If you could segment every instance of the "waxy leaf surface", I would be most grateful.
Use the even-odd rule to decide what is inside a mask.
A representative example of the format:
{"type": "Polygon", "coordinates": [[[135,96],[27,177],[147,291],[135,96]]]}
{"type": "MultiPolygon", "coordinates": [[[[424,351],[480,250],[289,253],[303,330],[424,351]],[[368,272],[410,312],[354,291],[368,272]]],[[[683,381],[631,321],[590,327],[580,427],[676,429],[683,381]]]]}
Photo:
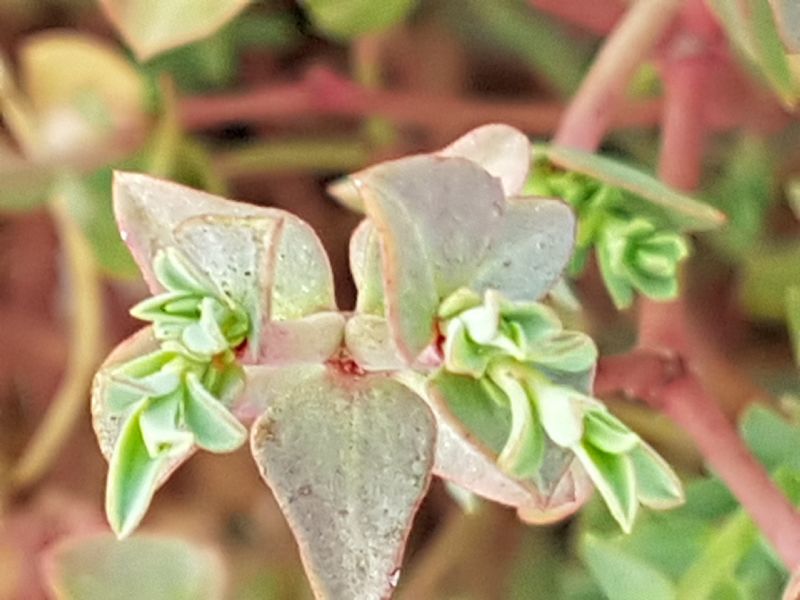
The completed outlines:
{"type": "Polygon", "coordinates": [[[303,377],[265,377],[265,387],[259,388],[258,367],[251,367],[248,395],[263,395],[266,411],[254,426],[251,439],[254,458],[294,532],[315,593],[319,598],[375,600],[389,596],[396,584],[406,538],[415,510],[427,490],[433,461],[435,430],[433,418],[424,401],[402,385],[383,376],[350,377],[321,365],[302,369],[303,377]]]}

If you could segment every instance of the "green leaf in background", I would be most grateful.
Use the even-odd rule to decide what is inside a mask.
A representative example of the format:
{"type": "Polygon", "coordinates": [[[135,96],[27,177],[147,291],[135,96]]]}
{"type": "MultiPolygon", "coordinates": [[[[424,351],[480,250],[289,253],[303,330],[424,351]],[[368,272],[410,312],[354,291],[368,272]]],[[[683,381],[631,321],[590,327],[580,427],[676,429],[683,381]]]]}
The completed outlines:
{"type": "Polygon", "coordinates": [[[47,551],[44,562],[45,580],[53,600],[222,600],[225,586],[226,573],[220,557],[211,549],[178,539],[161,536],[142,536],[120,541],[108,534],[88,537],[74,537],[58,543],[47,551]]]}
{"type": "Polygon", "coordinates": [[[800,364],[800,285],[788,287],[786,294],[786,306],[788,327],[793,346],[794,354],[796,363],[800,364]]]}
{"type": "Polygon", "coordinates": [[[721,173],[704,196],[708,202],[726,214],[729,220],[727,226],[713,233],[711,238],[720,248],[734,259],[738,259],[752,250],[761,238],[768,210],[773,204],[776,198],[775,189],[775,156],[764,138],[749,134],[743,134],[724,155],[724,165],[721,173]]]}
{"type": "Polygon", "coordinates": [[[672,299],[678,295],[677,269],[680,262],[688,256],[689,250],[687,241],[681,234],[671,231],[657,230],[651,222],[640,218],[629,221],[606,220],[597,243],[597,257],[604,282],[617,308],[627,308],[632,304],[635,290],[653,299],[662,300],[672,299]]]}
{"type": "Polygon", "coordinates": [[[646,561],[631,553],[622,550],[614,544],[595,536],[588,535],[582,540],[581,553],[583,559],[608,600],[677,600],[675,585],[668,576],[646,561]]]}
{"type": "MultiPolygon", "coordinates": [[[[760,74],[769,84],[787,108],[792,108],[796,105],[800,92],[800,84],[787,56],[786,49],[780,36],[770,0],[711,0],[709,4],[717,14],[729,38],[742,56],[757,69],[760,74]]],[[[796,17],[797,8],[790,14],[784,9],[781,14],[784,18],[792,16],[796,17]]],[[[787,6],[791,1],[784,1],[787,6]]]]}
{"type": "Polygon", "coordinates": [[[167,50],[208,37],[234,18],[249,4],[251,0],[173,0],[169,2],[158,0],[100,0],[100,4],[106,15],[118,30],[140,60],[145,61],[167,50]]]}
{"type": "MultiPolygon", "coordinates": [[[[634,167],[608,157],[559,146],[538,144],[534,148],[534,164],[542,158],[561,169],[585,175],[611,187],[623,190],[630,194],[631,205],[627,208],[635,215],[641,210],[646,215],[656,218],[660,226],[668,226],[679,231],[702,231],[716,228],[724,224],[726,220],[725,215],[709,205],[685,195],[667,186],[654,177],[634,167]]],[[[538,175],[534,171],[533,178],[538,175]]]]}
{"type": "Polygon", "coordinates": [[[302,0],[302,4],[305,8],[312,22],[318,30],[334,39],[344,41],[358,36],[383,30],[398,23],[407,17],[418,4],[419,0],[383,0],[379,3],[372,0],[302,0]]]}
{"type": "Polygon", "coordinates": [[[112,169],[103,168],[84,176],[73,173],[64,173],[57,178],[54,193],[61,196],[66,203],[72,217],[81,229],[92,247],[95,258],[106,274],[124,278],[135,277],[138,271],[129,251],[121,239],[113,214],[111,190],[112,180],[112,169]]]}
{"type": "Polygon", "coordinates": [[[788,242],[760,245],[752,252],[746,254],[740,264],[739,286],[739,296],[742,306],[751,318],[782,323],[786,318],[786,291],[800,281],[800,243],[788,242]]]}

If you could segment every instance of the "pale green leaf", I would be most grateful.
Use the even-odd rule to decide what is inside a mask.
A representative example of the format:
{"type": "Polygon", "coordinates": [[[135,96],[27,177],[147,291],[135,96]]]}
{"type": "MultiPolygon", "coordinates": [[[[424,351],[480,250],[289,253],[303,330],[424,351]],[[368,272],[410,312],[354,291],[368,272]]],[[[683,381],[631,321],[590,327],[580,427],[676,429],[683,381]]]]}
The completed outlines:
{"type": "Polygon", "coordinates": [[[268,409],[252,429],[252,453],[265,480],[271,488],[296,537],[312,586],[320,598],[387,598],[396,584],[396,574],[414,513],[427,488],[433,463],[435,426],[432,415],[422,400],[404,386],[381,375],[353,379],[324,366],[308,369],[306,377],[259,390],[270,397],[265,403],[268,409]]]}
{"type": "Polygon", "coordinates": [[[137,526],[146,512],[162,477],[169,463],[168,456],[160,455],[155,458],[151,457],[145,444],[140,427],[141,409],[128,417],[117,441],[109,465],[106,489],[106,514],[112,529],[119,538],[127,537],[137,526]]]}
{"type": "Polygon", "coordinates": [[[629,454],[635,471],[637,492],[637,498],[643,505],[653,509],[662,510],[676,507],[683,503],[685,499],[682,485],[680,480],[666,461],[645,442],[640,442],[629,454]]]}
{"type": "Polygon", "coordinates": [[[787,107],[791,108],[795,106],[800,92],[800,86],[792,70],[783,45],[769,0],[711,0],[710,5],[719,17],[730,39],[742,55],[754,65],[787,107]]]}
{"type": "Polygon", "coordinates": [[[626,455],[616,455],[606,453],[586,443],[572,447],[574,451],[603,499],[611,514],[625,533],[631,532],[638,508],[638,501],[636,493],[636,480],[632,460],[626,455]]]}
{"type": "Polygon", "coordinates": [[[586,413],[584,422],[585,432],[585,437],[592,445],[605,452],[613,454],[620,454],[630,452],[640,441],[639,437],[624,424],[606,410],[591,410],[586,413]]]}
{"type": "Polygon", "coordinates": [[[100,4],[108,18],[120,32],[140,60],[146,60],[165,51],[208,37],[234,18],[249,4],[251,0],[172,0],[168,3],[157,0],[100,0],[100,4]]]}
{"type": "Polygon", "coordinates": [[[178,425],[178,417],[182,402],[183,391],[182,389],[175,393],[157,398],[149,398],[144,404],[139,415],[140,432],[147,451],[151,458],[170,457],[179,457],[191,451],[194,441],[192,434],[181,429],[178,425]]]}
{"type": "Polygon", "coordinates": [[[108,535],[68,538],[47,549],[44,561],[45,580],[54,600],[212,600],[223,600],[225,573],[221,558],[211,549],[174,538],[158,536],[141,536],[119,541],[108,535]]]}
{"type": "Polygon", "coordinates": [[[186,425],[194,436],[194,441],[200,448],[217,453],[225,453],[234,451],[242,445],[247,440],[247,430],[229,411],[220,401],[209,392],[194,373],[188,373],[186,377],[186,394],[183,406],[183,413],[186,425]]]}
{"type": "Polygon", "coordinates": [[[553,442],[562,447],[569,448],[577,444],[583,436],[583,410],[579,403],[575,402],[574,396],[580,395],[567,388],[546,383],[529,383],[534,396],[537,412],[546,433],[553,442]]]}
{"type": "Polygon", "coordinates": [[[788,327],[793,346],[794,354],[796,363],[800,364],[800,285],[789,287],[786,292],[786,310],[788,327]]]}
{"type": "MultiPolygon", "coordinates": [[[[634,199],[643,203],[641,207],[649,213],[659,217],[663,224],[668,224],[683,231],[699,231],[713,229],[725,224],[725,216],[714,208],[685,195],[665,185],[655,178],[633,167],[613,159],[600,155],[587,153],[574,149],[549,145],[537,145],[534,154],[542,156],[560,168],[586,175],[610,186],[622,189],[630,193],[634,199]]],[[[634,213],[637,207],[631,206],[634,213]]]]}
{"type": "Polygon", "coordinates": [[[533,477],[538,471],[544,458],[545,448],[544,433],[540,425],[535,419],[531,400],[525,389],[509,372],[495,371],[492,375],[493,380],[503,391],[507,397],[511,412],[511,428],[504,446],[498,456],[498,465],[508,473],[519,478],[533,477]]]}

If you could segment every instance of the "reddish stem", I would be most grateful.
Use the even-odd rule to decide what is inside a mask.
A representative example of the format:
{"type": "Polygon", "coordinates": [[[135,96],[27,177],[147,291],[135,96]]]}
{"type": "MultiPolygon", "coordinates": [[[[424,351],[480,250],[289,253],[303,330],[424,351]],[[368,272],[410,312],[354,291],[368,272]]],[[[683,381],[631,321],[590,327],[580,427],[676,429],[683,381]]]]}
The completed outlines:
{"type": "MultiPolygon", "coordinates": [[[[726,484],[771,543],[789,569],[800,566],[800,515],[770,479],[762,465],[755,460],[717,403],[703,388],[693,374],[684,372],[643,398],[665,413],[690,435],[707,462],[726,484]]],[[[666,100],[663,125],[660,174],[665,183],[686,190],[695,189],[699,183],[702,158],[702,149],[706,134],[704,118],[706,88],[711,63],[704,55],[704,49],[710,46],[715,28],[704,6],[691,0],[683,15],[687,39],[679,35],[673,41],[672,52],[665,66],[666,100]]],[[[688,347],[691,337],[682,303],[678,302],[658,305],[645,301],[640,312],[640,344],[648,349],[691,352],[688,347]]]]}
{"type": "MultiPolygon", "coordinates": [[[[367,89],[326,70],[315,69],[302,81],[279,84],[271,84],[254,90],[226,95],[186,98],[181,101],[180,112],[183,125],[190,129],[204,129],[233,123],[274,121],[283,124],[316,116],[341,116],[346,117],[383,116],[397,123],[422,126],[431,129],[463,130],[489,122],[503,122],[519,128],[530,134],[543,135],[553,133],[561,118],[564,107],[557,103],[541,103],[533,106],[528,102],[506,102],[474,99],[468,100],[459,97],[392,90],[379,90],[367,89]]],[[[657,122],[661,109],[659,100],[627,104],[613,124],[621,126],[651,125],[657,122]]]]}
{"type": "Polygon", "coordinates": [[[627,87],[639,67],[648,57],[671,23],[680,3],[676,0],[647,0],[634,3],[604,43],[589,72],[569,106],[554,139],[557,144],[590,151],[596,149],[609,128],[613,118],[619,108],[627,87]]]}

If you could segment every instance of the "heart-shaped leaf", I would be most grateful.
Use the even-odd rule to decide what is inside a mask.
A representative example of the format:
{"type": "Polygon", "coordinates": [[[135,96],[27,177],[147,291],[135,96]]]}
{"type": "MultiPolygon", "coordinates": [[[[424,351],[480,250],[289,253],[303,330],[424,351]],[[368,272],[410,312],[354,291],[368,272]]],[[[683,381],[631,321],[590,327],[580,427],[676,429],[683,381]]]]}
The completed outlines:
{"type": "Polygon", "coordinates": [[[434,419],[424,402],[406,387],[384,376],[350,377],[321,365],[305,369],[305,378],[271,378],[263,389],[253,389],[258,379],[258,367],[251,367],[251,394],[263,394],[267,410],[254,426],[251,440],[253,455],[266,482],[270,486],[294,533],[315,592],[319,598],[353,598],[376,599],[388,597],[396,583],[406,537],[414,514],[428,486],[433,460],[435,433],[434,419]]]}
{"type": "Polygon", "coordinates": [[[74,537],[60,542],[48,549],[44,559],[44,575],[49,590],[55,600],[132,600],[144,598],[151,600],[222,600],[225,586],[225,571],[220,557],[210,549],[173,538],[158,536],[142,536],[120,541],[109,535],[74,537]]]}
{"type": "Polygon", "coordinates": [[[604,156],[584,152],[570,148],[551,145],[537,145],[534,150],[534,160],[540,156],[560,168],[585,175],[616,188],[629,192],[634,198],[642,201],[642,208],[652,214],[664,223],[683,231],[702,231],[716,228],[725,223],[725,216],[714,208],[678,192],[662,183],[657,179],[633,167],[604,156]]]}
{"type": "Polygon", "coordinates": [[[100,0],[100,4],[108,18],[120,32],[140,60],[146,60],[165,51],[208,37],[234,18],[249,4],[251,0],[173,0],[169,2],[161,2],[157,0],[100,0]]]}

